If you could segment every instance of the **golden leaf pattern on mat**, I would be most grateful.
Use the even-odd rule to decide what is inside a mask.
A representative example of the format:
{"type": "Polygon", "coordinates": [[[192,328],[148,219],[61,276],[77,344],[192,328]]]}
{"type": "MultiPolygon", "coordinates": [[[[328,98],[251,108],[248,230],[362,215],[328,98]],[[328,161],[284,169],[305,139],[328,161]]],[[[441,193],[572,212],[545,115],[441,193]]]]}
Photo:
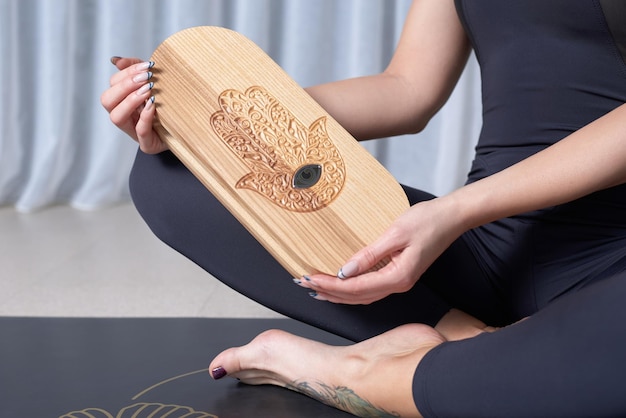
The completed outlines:
{"type": "Polygon", "coordinates": [[[189,407],[177,405],[169,405],[157,403],[136,403],[122,409],[115,415],[105,410],[98,408],[90,408],[79,411],[73,411],[58,418],[157,418],[161,417],[174,418],[218,418],[218,416],[204,412],[196,411],[189,407]]]}
{"type": "Polygon", "coordinates": [[[345,165],[337,149],[328,136],[325,116],[318,118],[308,127],[301,122],[275,98],[262,87],[254,86],[243,92],[236,90],[227,90],[221,93],[218,99],[220,109],[211,116],[211,126],[217,134],[246,165],[252,171],[240,179],[234,187],[241,189],[248,189],[259,193],[274,203],[287,210],[299,212],[308,212],[317,210],[330,204],[339,194],[345,181],[345,165]]]}

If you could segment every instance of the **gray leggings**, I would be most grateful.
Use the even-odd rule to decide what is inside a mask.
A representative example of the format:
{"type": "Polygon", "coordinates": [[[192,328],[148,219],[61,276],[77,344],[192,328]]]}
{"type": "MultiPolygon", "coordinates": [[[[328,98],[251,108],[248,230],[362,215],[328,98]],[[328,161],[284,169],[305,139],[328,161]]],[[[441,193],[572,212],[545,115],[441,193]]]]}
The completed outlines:
{"type": "MultiPolygon", "coordinates": [[[[626,416],[626,390],[620,383],[626,371],[626,273],[618,270],[535,311],[513,307],[515,298],[488,278],[469,237],[461,237],[434,263],[410,292],[394,295],[367,306],[340,305],[318,301],[310,297],[307,291],[293,284],[291,277],[187,170],[173,155],[166,152],[153,157],[139,152],[130,179],[133,201],[150,228],[160,239],[235,290],[279,313],[355,341],[360,341],[407,323],[423,323],[434,325],[452,307],[459,308],[494,326],[505,326],[530,313],[531,318],[494,333],[463,341],[446,343],[431,351],[416,370],[414,381],[414,400],[424,416],[621,416],[626,416]]],[[[404,188],[412,204],[434,197],[429,194],[408,188],[404,188]]]]}

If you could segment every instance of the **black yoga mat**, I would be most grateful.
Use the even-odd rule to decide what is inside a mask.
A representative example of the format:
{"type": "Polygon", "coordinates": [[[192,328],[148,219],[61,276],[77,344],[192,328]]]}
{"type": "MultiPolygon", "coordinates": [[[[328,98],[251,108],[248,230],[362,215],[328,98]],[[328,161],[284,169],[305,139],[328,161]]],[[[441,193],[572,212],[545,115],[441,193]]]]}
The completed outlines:
{"type": "Polygon", "coordinates": [[[350,415],[288,390],[270,386],[249,386],[228,378],[213,382],[206,369],[211,359],[225,348],[245,344],[264,329],[277,328],[328,343],[342,345],[348,341],[292,320],[284,319],[148,318],[144,319],[58,318],[23,318],[1,317],[0,325],[0,417],[48,418],[71,418],[182,417],[193,418],[270,417],[275,418],[346,417],[350,415]]]}

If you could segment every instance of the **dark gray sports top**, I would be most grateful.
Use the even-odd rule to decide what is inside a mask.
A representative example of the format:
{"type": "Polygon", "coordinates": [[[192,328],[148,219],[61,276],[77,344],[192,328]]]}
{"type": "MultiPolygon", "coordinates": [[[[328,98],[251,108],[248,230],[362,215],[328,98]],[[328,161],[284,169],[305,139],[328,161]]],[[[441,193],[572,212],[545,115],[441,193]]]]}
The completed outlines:
{"type": "MultiPolygon", "coordinates": [[[[626,102],[626,0],[456,0],[457,9],[471,41],[481,68],[483,104],[483,125],[468,183],[497,172],[547,147],[626,102]]],[[[590,200],[601,200],[606,213],[597,213],[605,219],[609,217],[624,227],[626,220],[626,185],[601,192],[590,200]]]]}
{"type": "MultiPolygon", "coordinates": [[[[483,103],[483,124],[468,182],[472,182],[500,171],[555,143],[626,102],[626,0],[456,0],[457,9],[475,50],[481,68],[483,103]]],[[[593,193],[566,204],[514,216],[470,230],[465,236],[481,267],[503,294],[516,295],[518,300],[513,317],[531,314],[572,289],[581,287],[626,268],[626,184],[593,193]]]]}

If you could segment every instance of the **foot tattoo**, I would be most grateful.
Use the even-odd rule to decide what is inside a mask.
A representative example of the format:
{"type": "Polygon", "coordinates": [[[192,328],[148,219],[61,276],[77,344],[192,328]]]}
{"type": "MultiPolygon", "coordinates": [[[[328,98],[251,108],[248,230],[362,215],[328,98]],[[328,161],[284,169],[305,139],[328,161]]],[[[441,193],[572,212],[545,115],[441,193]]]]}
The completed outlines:
{"type": "Polygon", "coordinates": [[[320,382],[313,384],[306,382],[293,382],[286,387],[301,393],[335,408],[343,410],[357,416],[362,417],[393,418],[401,417],[398,413],[386,411],[373,405],[366,400],[358,396],[352,389],[342,386],[332,387],[324,383],[320,382]]]}

